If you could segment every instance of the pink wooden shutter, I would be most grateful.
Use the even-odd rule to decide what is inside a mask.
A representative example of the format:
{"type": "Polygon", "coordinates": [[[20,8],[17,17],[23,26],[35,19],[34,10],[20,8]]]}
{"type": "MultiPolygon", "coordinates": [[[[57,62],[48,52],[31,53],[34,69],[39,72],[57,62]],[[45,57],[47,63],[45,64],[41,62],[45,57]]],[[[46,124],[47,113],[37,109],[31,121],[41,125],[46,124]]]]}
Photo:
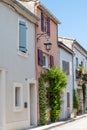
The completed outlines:
{"type": "Polygon", "coordinates": [[[50,18],[48,16],[47,21],[47,33],[50,37],[50,18]]]}

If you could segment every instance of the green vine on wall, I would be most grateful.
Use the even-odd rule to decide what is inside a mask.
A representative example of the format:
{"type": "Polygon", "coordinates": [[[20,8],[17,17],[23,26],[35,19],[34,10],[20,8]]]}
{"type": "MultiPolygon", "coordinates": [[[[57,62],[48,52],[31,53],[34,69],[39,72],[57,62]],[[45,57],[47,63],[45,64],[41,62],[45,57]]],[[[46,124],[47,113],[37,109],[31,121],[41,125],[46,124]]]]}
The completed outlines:
{"type": "Polygon", "coordinates": [[[39,79],[39,102],[40,116],[40,125],[45,125],[47,121],[46,112],[46,87],[44,85],[44,81],[42,77],[42,75],[39,79]]]}
{"type": "MultiPolygon", "coordinates": [[[[47,72],[45,72],[42,76],[43,78],[41,79],[44,79],[44,82],[48,82],[49,86],[47,90],[49,92],[50,96],[50,106],[51,110],[50,113],[50,117],[52,122],[55,122],[59,116],[61,109],[62,100],[61,99],[61,94],[62,94],[65,87],[67,83],[65,82],[67,82],[66,80],[66,76],[65,72],[64,74],[62,70],[56,67],[53,68],[52,68],[47,72]]],[[[44,106],[46,103],[45,101],[44,106]]]]}
{"type": "Polygon", "coordinates": [[[82,84],[83,97],[83,102],[84,112],[85,114],[85,107],[86,95],[86,85],[84,84],[82,84]]]}
{"type": "Polygon", "coordinates": [[[78,110],[79,108],[79,100],[78,95],[76,90],[74,88],[73,95],[73,108],[78,110]]]}
{"type": "Polygon", "coordinates": [[[83,103],[85,103],[86,95],[86,85],[84,84],[82,85],[83,95],[83,103]]]}

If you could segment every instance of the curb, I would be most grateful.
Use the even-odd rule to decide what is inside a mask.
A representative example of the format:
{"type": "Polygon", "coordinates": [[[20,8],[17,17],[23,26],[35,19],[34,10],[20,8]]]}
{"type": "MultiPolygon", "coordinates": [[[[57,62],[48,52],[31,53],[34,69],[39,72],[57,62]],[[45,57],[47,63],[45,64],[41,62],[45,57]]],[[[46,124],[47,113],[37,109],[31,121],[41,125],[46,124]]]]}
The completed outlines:
{"type": "Polygon", "coordinates": [[[48,130],[56,127],[59,126],[66,124],[70,122],[72,122],[76,120],[78,120],[82,118],[87,117],[87,115],[85,113],[84,115],[78,116],[75,118],[71,118],[70,120],[62,121],[54,123],[47,125],[43,126],[39,126],[34,128],[27,129],[30,130],[48,130]]]}

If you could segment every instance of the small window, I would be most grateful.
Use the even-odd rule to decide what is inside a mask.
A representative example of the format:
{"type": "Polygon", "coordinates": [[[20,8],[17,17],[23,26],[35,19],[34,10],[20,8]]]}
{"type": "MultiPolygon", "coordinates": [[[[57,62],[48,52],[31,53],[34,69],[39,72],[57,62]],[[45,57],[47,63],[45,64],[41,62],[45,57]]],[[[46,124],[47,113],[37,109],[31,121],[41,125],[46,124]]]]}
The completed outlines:
{"type": "Polygon", "coordinates": [[[22,101],[23,96],[22,91],[23,93],[22,88],[23,90],[22,84],[18,83],[14,83],[14,88],[13,86],[14,90],[14,110],[21,110],[23,105],[22,106],[23,99],[22,101]]]}
{"type": "Polygon", "coordinates": [[[26,43],[26,32],[27,26],[26,28],[26,23],[22,21],[20,21],[19,24],[19,51],[22,51],[20,52],[26,53],[27,52],[26,43]]]}
{"type": "Polygon", "coordinates": [[[83,61],[81,61],[81,65],[83,68],[83,61]]]}
{"type": "Polygon", "coordinates": [[[43,66],[44,68],[48,68],[48,56],[45,54],[43,54],[43,66]]]}
{"type": "Polygon", "coordinates": [[[16,107],[20,107],[21,105],[21,88],[19,87],[15,87],[15,105],[16,107]]]}

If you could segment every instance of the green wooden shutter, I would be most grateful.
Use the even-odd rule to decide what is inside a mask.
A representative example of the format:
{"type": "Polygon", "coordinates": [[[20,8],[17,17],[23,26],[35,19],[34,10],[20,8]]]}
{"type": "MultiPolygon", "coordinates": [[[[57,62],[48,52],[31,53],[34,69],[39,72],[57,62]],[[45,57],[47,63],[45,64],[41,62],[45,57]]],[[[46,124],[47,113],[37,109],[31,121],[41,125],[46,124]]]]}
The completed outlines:
{"type": "Polygon", "coordinates": [[[19,24],[19,50],[23,52],[26,52],[27,51],[26,46],[26,23],[22,21],[20,21],[19,24]]]}

